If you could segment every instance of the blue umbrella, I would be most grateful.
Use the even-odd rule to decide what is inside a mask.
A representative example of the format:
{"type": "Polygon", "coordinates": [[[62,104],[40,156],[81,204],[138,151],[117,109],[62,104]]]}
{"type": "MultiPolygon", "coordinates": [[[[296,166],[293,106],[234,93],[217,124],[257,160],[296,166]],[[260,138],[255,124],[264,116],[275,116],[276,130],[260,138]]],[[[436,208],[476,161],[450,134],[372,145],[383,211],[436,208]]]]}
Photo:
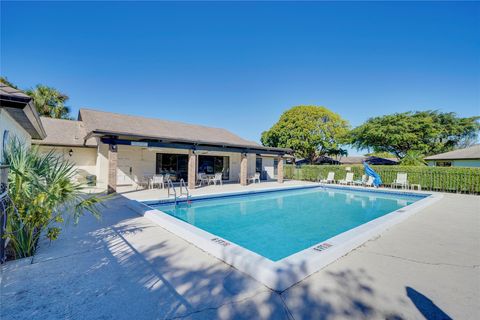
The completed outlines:
{"type": "Polygon", "coordinates": [[[365,174],[374,178],[373,183],[375,187],[379,187],[382,183],[381,177],[365,162],[363,164],[364,166],[365,174]]]}

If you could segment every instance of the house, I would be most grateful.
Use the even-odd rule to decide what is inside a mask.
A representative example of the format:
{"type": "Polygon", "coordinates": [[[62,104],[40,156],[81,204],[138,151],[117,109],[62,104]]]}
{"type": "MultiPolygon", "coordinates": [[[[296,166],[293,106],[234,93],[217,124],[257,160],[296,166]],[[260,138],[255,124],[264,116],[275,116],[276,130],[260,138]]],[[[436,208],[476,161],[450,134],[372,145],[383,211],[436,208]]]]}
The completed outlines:
{"type": "Polygon", "coordinates": [[[246,140],[224,129],[164,120],[106,112],[89,109],[80,109],[77,120],[65,120],[46,118],[40,118],[48,136],[43,139],[35,139],[33,143],[39,145],[40,150],[45,152],[51,150],[71,160],[77,168],[96,176],[98,187],[114,192],[118,186],[134,186],[145,176],[168,173],[173,182],[182,180],[187,182],[189,188],[195,188],[198,173],[214,174],[221,173],[223,181],[239,182],[243,185],[247,185],[247,179],[257,172],[263,172],[266,179],[276,179],[283,183],[283,159],[291,154],[291,149],[265,147],[251,141],[246,140]]]}
{"type": "Polygon", "coordinates": [[[19,90],[6,85],[0,82],[0,163],[3,163],[3,151],[10,138],[16,137],[28,146],[30,146],[32,139],[43,139],[46,137],[46,133],[44,129],[40,118],[34,106],[32,98],[19,90]]]}
{"type": "MultiPolygon", "coordinates": [[[[314,164],[321,165],[360,165],[364,162],[373,165],[398,165],[398,159],[387,158],[383,158],[371,156],[343,156],[338,158],[334,158],[326,156],[320,156],[315,159],[314,164]]],[[[308,160],[303,159],[296,161],[296,165],[308,164],[308,160]]]]}
{"type": "Polygon", "coordinates": [[[479,144],[466,148],[460,149],[427,157],[424,159],[429,166],[457,167],[480,167],[480,144],[479,144]]]}
{"type": "Polygon", "coordinates": [[[372,156],[347,156],[339,159],[340,163],[344,165],[350,165],[361,164],[364,162],[366,162],[371,165],[398,165],[399,161],[395,158],[384,158],[372,156]]]}

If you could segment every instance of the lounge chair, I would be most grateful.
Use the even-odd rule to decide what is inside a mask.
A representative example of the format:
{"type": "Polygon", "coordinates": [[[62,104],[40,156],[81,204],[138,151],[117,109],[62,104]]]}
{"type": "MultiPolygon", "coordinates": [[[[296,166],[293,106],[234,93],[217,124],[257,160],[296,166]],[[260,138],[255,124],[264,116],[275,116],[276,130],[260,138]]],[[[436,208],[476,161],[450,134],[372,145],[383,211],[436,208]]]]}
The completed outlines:
{"type": "Polygon", "coordinates": [[[160,185],[163,190],[165,188],[164,177],[163,175],[156,175],[152,177],[152,188],[155,188],[156,184],[160,189],[160,185]]]}
{"type": "Polygon", "coordinates": [[[396,187],[400,186],[403,189],[408,189],[409,185],[409,183],[407,179],[407,173],[397,173],[397,177],[391,185],[391,187],[396,187]]]}
{"type": "Polygon", "coordinates": [[[322,183],[335,183],[334,177],[335,173],[333,172],[329,172],[326,179],[323,179],[319,181],[322,183]]]}
{"type": "Polygon", "coordinates": [[[254,176],[249,178],[248,180],[249,182],[252,181],[254,183],[256,183],[257,180],[259,184],[260,182],[260,172],[259,174],[258,172],[254,174],[254,176]]]}
{"type": "Polygon", "coordinates": [[[353,180],[354,174],[353,172],[347,172],[346,174],[346,178],[337,182],[340,184],[349,185],[349,184],[353,184],[353,180]]]}
{"type": "Polygon", "coordinates": [[[215,186],[217,183],[217,182],[221,185],[223,185],[222,179],[222,175],[224,174],[220,173],[215,173],[214,177],[208,180],[208,184],[213,183],[215,186]]]}
{"type": "Polygon", "coordinates": [[[353,183],[355,185],[363,185],[365,184],[367,180],[367,176],[366,175],[362,175],[362,176],[361,180],[354,180],[353,183]]]}
{"type": "Polygon", "coordinates": [[[368,176],[368,179],[364,184],[365,187],[370,187],[374,186],[374,177],[370,176],[368,176]]]}

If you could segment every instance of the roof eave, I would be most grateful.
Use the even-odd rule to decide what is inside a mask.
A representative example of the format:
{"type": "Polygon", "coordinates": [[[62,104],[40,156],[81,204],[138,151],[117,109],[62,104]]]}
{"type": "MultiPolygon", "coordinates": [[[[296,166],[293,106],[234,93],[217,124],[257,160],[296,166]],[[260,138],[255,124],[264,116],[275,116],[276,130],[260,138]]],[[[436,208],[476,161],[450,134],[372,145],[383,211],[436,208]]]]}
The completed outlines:
{"type": "Polygon", "coordinates": [[[423,160],[430,161],[434,161],[441,160],[439,161],[456,160],[480,160],[480,156],[478,157],[464,157],[446,158],[426,158],[423,160]]]}
{"type": "Polygon", "coordinates": [[[33,100],[21,97],[14,97],[2,94],[0,97],[1,107],[5,109],[15,120],[21,126],[30,134],[32,138],[37,139],[43,139],[46,137],[46,133],[39,116],[38,113],[33,104],[33,100]]]}
{"type": "Polygon", "coordinates": [[[169,143],[169,142],[173,143],[177,142],[195,145],[213,145],[221,147],[243,148],[251,150],[268,151],[289,154],[293,153],[293,149],[283,148],[279,148],[260,146],[235,144],[219,142],[214,142],[197,140],[197,141],[182,139],[176,139],[154,136],[139,135],[130,133],[122,132],[117,132],[102,130],[94,130],[85,135],[84,142],[93,137],[117,136],[116,137],[120,136],[138,139],[151,140],[156,140],[169,143]]]}

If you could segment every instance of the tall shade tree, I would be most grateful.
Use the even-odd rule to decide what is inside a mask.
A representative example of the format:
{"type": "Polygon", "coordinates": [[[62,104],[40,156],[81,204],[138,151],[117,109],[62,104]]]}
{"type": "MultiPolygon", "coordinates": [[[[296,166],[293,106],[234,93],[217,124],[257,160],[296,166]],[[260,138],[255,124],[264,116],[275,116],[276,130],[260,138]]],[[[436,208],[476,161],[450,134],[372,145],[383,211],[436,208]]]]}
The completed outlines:
{"type": "Polygon", "coordinates": [[[459,146],[463,146],[467,141],[476,141],[480,127],[478,115],[474,117],[460,118],[454,112],[446,113],[442,113],[438,111],[420,111],[412,112],[398,113],[372,118],[350,132],[350,141],[353,146],[359,149],[373,148],[374,152],[387,152],[395,154],[400,159],[404,158],[409,150],[414,150],[421,154],[428,155],[450,151],[459,146]]]}
{"type": "Polygon", "coordinates": [[[318,106],[295,106],[282,114],[278,122],[273,125],[269,130],[262,133],[261,141],[264,146],[289,148],[294,150],[296,157],[308,159],[312,163],[316,156],[338,152],[343,141],[349,129],[349,124],[337,114],[324,107],[318,106]]]}
{"type": "Polygon", "coordinates": [[[26,93],[34,99],[34,103],[37,110],[39,114],[47,117],[65,119],[70,119],[70,109],[65,104],[69,97],[65,94],[55,89],[55,88],[43,85],[37,85],[35,88],[27,90],[26,93]]]}

